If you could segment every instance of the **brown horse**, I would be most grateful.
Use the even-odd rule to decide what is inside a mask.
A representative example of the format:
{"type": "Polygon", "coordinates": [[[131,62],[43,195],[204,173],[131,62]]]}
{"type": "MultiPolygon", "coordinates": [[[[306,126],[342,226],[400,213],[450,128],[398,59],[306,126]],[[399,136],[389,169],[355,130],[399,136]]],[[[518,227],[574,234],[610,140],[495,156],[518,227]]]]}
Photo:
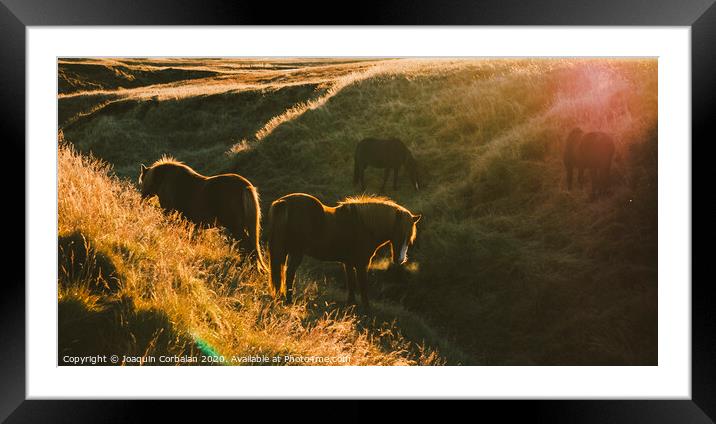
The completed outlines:
{"type": "Polygon", "coordinates": [[[606,193],[609,183],[612,160],[615,150],[614,140],[608,135],[602,132],[593,132],[585,133],[579,128],[574,128],[567,137],[564,156],[564,162],[567,174],[567,188],[571,191],[573,172],[574,167],[578,168],[578,182],[581,189],[584,179],[584,170],[589,169],[592,185],[591,199],[595,198],[606,193]]]}
{"type": "Polygon", "coordinates": [[[361,183],[361,190],[365,191],[366,187],[364,175],[366,167],[371,166],[378,168],[385,168],[384,177],[381,191],[385,191],[385,186],[391,170],[393,171],[393,185],[395,190],[397,190],[398,173],[401,167],[405,167],[411,182],[415,189],[419,191],[420,185],[417,163],[408,149],[401,141],[395,138],[387,139],[365,138],[357,144],[354,157],[354,184],[361,183]]]}
{"type": "Polygon", "coordinates": [[[225,174],[208,177],[201,175],[186,165],[171,158],[162,158],[149,167],[142,165],[140,169],[139,184],[142,197],[146,198],[156,195],[162,208],[169,211],[179,211],[189,220],[199,225],[213,225],[218,224],[226,228],[234,239],[239,241],[239,247],[250,255],[256,253],[259,269],[265,269],[259,242],[260,223],[261,217],[257,189],[245,178],[236,174],[225,174]]]}
{"type": "Polygon", "coordinates": [[[270,283],[275,296],[283,295],[288,302],[292,302],[293,282],[296,271],[304,255],[326,261],[342,262],[348,290],[348,302],[355,302],[356,273],[363,305],[368,308],[367,271],[372,258],[381,246],[390,242],[393,264],[403,264],[407,259],[407,250],[416,238],[416,224],[422,215],[414,215],[405,208],[385,198],[375,197],[347,198],[335,207],[324,206],[317,198],[306,194],[297,193],[287,195],[273,202],[268,215],[268,248],[270,264],[270,283]]]}

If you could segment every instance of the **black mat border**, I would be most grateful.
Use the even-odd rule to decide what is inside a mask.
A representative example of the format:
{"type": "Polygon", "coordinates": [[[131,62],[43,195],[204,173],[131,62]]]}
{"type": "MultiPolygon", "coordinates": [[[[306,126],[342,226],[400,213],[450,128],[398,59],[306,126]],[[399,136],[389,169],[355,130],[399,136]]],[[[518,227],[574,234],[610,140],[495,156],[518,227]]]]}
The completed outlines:
{"type": "MultiPolygon", "coordinates": [[[[122,422],[150,419],[156,413],[167,420],[177,412],[186,419],[205,416],[207,407],[213,410],[236,408],[236,402],[222,402],[178,408],[175,401],[25,401],[25,270],[25,237],[25,180],[18,177],[25,174],[25,33],[26,26],[103,25],[453,25],[690,26],[692,33],[692,139],[706,145],[713,140],[711,124],[715,117],[716,54],[716,10],[712,0],[666,1],[614,0],[592,1],[580,0],[514,1],[394,1],[347,3],[336,3],[213,1],[195,2],[183,0],[122,1],[102,0],[0,0],[0,126],[3,144],[4,174],[14,173],[14,184],[6,184],[2,191],[16,206],[3,209],[8,223],[4,229],[8,257],[0,294],[0,420],[11,422],[122,422]]],[[[716,311],[712,304],[709,282],[694,278],[692,286],[692,400],[668,401],[651,400],[561,401],[482,401],[474,409],[487,418],[496,412],[506,419],[519,417],[539,422],[711,422],[716,415],[716,311]]],[[[369,406],[339,406],[345,412],[360,410],[369,406]]]]}

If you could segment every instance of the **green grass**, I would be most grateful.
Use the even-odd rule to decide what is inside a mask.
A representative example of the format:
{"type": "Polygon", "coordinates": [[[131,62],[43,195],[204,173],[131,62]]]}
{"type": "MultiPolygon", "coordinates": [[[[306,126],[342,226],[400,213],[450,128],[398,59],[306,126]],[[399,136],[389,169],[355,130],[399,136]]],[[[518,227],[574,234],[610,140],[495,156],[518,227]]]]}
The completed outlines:
{"type": "MultiPolygon", "coordinates": [[[[385,352],[397,352],[402,343],[432,347],[446,363],[479,364],[657,364],[657,90],[656,60],[511,60],[406,60],[350,63],[298,75],[284,74],[286,88],[242,91],[153,101],[136,100],[125,110],[92,114],[63,130],[65,138],[83,152],[91,152],[116,166],[111,174],[134,181],[138,166],[168,152],[204,173],[239,172],[259,187],[264,211],[273,199],[290,192],[309,192],[329,204],[356,192],[352,184],[353,148],[363,136],[398,136],[406,142],[422,167],[428,185],[416,194],[402,178],[400,189],[386,194],[422,216],[405,283],[395,283],[381,261],[371,273],[372,289],[378,305],[371,316],[361,316],[348,308],[323,306],[344,298],[342,278],[334,265],[308,260],[299,271],[298,282],[307,318],[331,312],[355,323],[355,331],[373,334],[386,324],[400,333],[399,342],[381,342],[385,352]],[[586,191],[565,192],[561,162],[562,142],[568,131],[574,126],[611,132],[618,141],[612,192],[607,198],[589,203],[586,191]],[[266,132],[260,129],[277,116],[266,132]]],[[[378,190],[383,171],[368,169],[368,191],[378,190]]],[[[265,282],[255,282],[256,293],[266,294],[265,282]]],[[[197,279],[214,279],[210,271],[197,279]]]]}

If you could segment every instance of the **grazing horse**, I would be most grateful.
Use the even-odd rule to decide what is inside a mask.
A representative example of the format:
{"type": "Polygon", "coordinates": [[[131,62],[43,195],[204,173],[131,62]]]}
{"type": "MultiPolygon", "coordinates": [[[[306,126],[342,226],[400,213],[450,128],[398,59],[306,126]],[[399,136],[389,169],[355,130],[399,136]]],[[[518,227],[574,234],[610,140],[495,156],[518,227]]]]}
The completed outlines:
{"type": "Polygon", "coordinates": [[[606,193],[609,183],[611,165],[615,150],[615,145],[612,137],[602,132],[593,132],[585,133],[579,128],[574,128],[567,137],[564,156],[564,163],[567,175],[567,186],[570,191],[572,184],[573,168],[578,168],[578,182],[581,189],[584,178],[584,169],[589,169],[592,186],[591,199],[606,193]]]}
{"type": "Polygon", "coordinates": [[[353,303],[355,299],[356,274],[362,302],[365,307],[369,306],[368,297],[367,271],[372,258],[380,247],[390,242],[393,264],[403,264],[407,259],[407,250],[416,238],[416,224],[422,215],[414,215],[405,208],[385,198],[379,197],[366,197],[347,198],[335,207],[325,206],[316,198],[307,194],[297,193],[287,195],[273,202],[268,213],[268,252],[270,264],[270,282],[274,296],[283,295],[288,302],[292,301],[293,281],[304,254],[320,260],[342,262],[348,290],[348,302],[353,303]]]}
{"type": "Polygon", "coordinates": [[[365,191],[366,187],[364,175],[366,167],[371,166],[378,168],[384,168],[384,178],[381,191],[385,191],[385,187],[390,171],[393,170],[393,185],[395,190],[397,190],[398,173],[401,166],[405,166],[412,185],[419,191],[420,185],[419,176],[417,164],[411,153],[405,145],[399,140],[395,138],[387,139],[365,138],[357,144],[354,159],[354,184],[361,183],[361,190],[365,191]]]}
{"type": "Polygon", "coordinates": [[[189,220],[199,225],[213,225],[218,224],[226,228],[234,239],[239,241],[239,247],[249,255],[256,254],[259,269],[265,269],[259,242],[260,222],[261,216],[257,190],[246,178],[236,174],[225,174],[208,177],[201,175],[186,165],[171,158],[162,158],[149,167],[141,165],[140,170],[139,183],[142,199],[156,195],[162,208],[169,211],[179,211],[189,220]]]}

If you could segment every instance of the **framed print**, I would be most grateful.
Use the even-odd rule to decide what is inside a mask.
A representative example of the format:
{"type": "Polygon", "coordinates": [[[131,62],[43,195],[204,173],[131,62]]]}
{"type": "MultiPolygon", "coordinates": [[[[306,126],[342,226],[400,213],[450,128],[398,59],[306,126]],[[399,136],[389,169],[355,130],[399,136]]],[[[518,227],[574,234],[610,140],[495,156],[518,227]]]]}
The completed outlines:
{"type": "Polygon", "coordinates": [[[646,10],[636,2],[601,6],[554,1],[540,5],[424,4],[407,13],[399,2],[320,23],[306,11],[285,10],[272,22],[262,22],[260,6],[238,4],[183,8],[173,16],[162,2],[149,2],[136,11],[117,5],[7,2],[2,8],[4,120],[8,139],[16,141],[7,162],[21,164],[24,184],[8,184],[8,211],[20,214],[9,202],[24,199],[23,259],[3,299],[3,416],[18,422],[74,413],[74,420],[96,420],[99,413],[130,420],[131,399],[400,398],[520,399],[546,420],[679,421],[709,422],[715,413],[712,320],[705,285],[692,284],[691,142],[712,115],[713,52],[709,47],[715,13],[710,2],[658,3],[646,10]],[[82,398],[82,413],[62,401],[82,398]]]}

